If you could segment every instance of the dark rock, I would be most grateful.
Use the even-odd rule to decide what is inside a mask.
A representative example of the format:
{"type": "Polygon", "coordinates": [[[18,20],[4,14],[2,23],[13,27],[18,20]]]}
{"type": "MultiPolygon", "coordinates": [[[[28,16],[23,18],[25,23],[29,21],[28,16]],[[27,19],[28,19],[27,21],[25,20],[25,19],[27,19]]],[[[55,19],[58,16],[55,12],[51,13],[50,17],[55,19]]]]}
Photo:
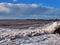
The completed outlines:
{"type": "Polygon", "coordinates": [[[56,33],[60,34],[60,26],[52,33],[56,34],[56,33]]]}

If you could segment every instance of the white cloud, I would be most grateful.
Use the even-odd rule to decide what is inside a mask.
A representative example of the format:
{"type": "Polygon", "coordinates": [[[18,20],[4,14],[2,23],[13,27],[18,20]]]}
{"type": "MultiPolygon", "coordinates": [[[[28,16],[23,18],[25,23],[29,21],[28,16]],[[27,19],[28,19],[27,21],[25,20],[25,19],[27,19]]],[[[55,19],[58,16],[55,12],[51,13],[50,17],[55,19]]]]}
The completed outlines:
{"type": "Polygon", "coordinates": [[[0,3],[0,12],[8,12],[6,13],[10,12],[10,9],[4,6],[6,5],[4,3],[0,3]]]}
{"type": "Polygon", "coordinates": [[[30,5],[35,8],[36,6],[36,8],[41,5],[34,4],[30,5]]]}
{"type": "Polygon", "coordinates": [[[41,5],[37,4],[18,4],[6,3],[0,3],[0,14],[3,15],[60,15],[60,10],[58,9],[53,8],[41,5]],[[7,13],[9,14],[6,14],[7,13]]]}

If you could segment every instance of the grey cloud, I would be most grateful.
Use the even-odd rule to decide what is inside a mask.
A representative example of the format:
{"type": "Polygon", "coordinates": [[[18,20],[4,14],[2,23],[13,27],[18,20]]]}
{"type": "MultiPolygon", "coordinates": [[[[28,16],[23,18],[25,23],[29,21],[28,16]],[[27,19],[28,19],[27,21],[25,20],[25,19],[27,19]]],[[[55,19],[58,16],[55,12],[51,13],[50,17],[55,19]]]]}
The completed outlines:
{"type": "Polygon", "coordinates": [[[60,15],[60,10],[58,9],[53,8],[49,7],[47,7],[37,4],[18,4],[6,3],[0,3],[0,15],[60,15]]]}

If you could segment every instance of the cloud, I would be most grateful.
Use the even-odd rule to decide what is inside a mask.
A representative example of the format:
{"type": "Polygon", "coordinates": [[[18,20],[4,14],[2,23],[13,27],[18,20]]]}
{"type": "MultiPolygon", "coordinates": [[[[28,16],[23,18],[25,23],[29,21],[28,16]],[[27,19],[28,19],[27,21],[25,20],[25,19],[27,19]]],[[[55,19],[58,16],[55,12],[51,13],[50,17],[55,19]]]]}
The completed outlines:
{"type": "Polygon", "coordinates": [[[0,3],[0,15],[6,15],[10,16],[8,15],[14,16],[27,15],[38,15],[36,16],[41,15],[52,15],[52,16],[56,15],[60,15],[60,9],[53,8],[51,7],[45,6],[38,4],[18,4],[6,3],[0,3]]]}
{"type": "Polygon", "coordinates": [[[0,12],[8,12],[6,13],[10,12],[10,9],[4,6],[6,5],[4,3],[0,3],[0,12]]]}

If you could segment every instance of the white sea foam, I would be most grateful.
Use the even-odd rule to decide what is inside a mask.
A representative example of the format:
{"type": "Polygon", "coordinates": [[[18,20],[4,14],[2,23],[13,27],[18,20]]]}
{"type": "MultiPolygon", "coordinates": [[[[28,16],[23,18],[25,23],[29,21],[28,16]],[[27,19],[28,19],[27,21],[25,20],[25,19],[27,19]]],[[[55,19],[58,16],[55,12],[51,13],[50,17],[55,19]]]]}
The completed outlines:
{"type": "Polygon", "coordinates": [[[41,26],[36,28],[36,27],[34,29],[31,29],[29,28],[29,29],[20,30],[20,29],[9,29],[9,28],[0,28],[0,44],[3,44],[4,42],[9,42],[9,41],[12,41],[14,39],[16,43],[16,39],[19,40],[19,45],[21,43],[21,45],[28,45],[28,44],[31,44],[31,45],[39,45],[40,44],[40,45],[48,45],[49,44],[52,45],[54,43],[55,44],[55,42],[54,41],[56,41],[56,42],[60,40],[60,38],[58,38],[58,37],[60,37],[60,36],[57,36],[58,35],[52,34],[55,31],[56,28],[58,28],[58,26],[60,25],[60,22],[52,22],[52,23],[49,23],[41,27],[41,26]],[[49,34],[45,34],[45,33],[49,33],[49,34]],[[44,35],[40,35],[40,34],[44,34],[44,35]],[[51,42],[53,40],[53,43],[51,42]],[[35,34],[36,36],[34,36],[35,34]],[[39,35],[38,37],[37,35],[39,35]],[[51,41],[49,42],[49,40],[51,41]],[[32,37],[29,37],[32,36],[32,37]],[[12,39],[12,40],[9,39],[12,39]],[[50,38],[52,38],[50,39],[50,38]],[[45,39],[47,39],[45,40],[45,39]],[[43,43],[43,42],[45,42],[43,43]],[[46,43],[48,43],[46,44],[46,43]],[[21,37],[22,37],[22,38],[21,37]],[[57,37],[57,38],[56,38],[57,37]],[[19,39],[18,38],[19,38],[19,39]],[[20,39],[21,38],[21,39],[20,39]],[[56,38],[56,39],[55,38],[56,38]],[[7,40],[7,41],[6,40],[7,40]],[[8,41],[9,40],[9,41],[8,41]],[[1,43],[2,42],[2,43],[1,43]],[[50,43],[51,43],[51,44],[50,43]]]}
{"type": "Polygon", "coordinates": [[[10,36],[9,37],[18,35],[22,35],[25,36],[29,34],[33,36],[34,34],[39,33],[39,34],[43,33],[47,32],[45,33],[50,33],[54,32],[55,29],[59,27],[57,26],[60,25],[56,22],[51,22],[53,23],[50,23],[42,27],[35,28],[34,30],[27,29],[23,30],[11,29],[5,29],[1,28],[0,30],[1,34],[0,35],[0,39],[1,37],[5,37],[8,36],[6,37],[10,36]]]}

